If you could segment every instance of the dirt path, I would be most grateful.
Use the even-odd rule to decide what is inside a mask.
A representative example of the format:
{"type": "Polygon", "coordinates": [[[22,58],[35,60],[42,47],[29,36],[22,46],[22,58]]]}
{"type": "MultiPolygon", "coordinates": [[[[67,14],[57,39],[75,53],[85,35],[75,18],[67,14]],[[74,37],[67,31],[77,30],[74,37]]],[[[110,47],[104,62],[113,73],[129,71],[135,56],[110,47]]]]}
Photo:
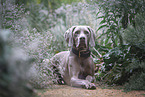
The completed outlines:
{"type": "Polygon", "coordinates": [[[126,93],[125,91],[124,93],[122,89],[119,90],[115,89],[103,89],[99,87],[98,86],[96,90],[89,90],[78,88],[72,87],[65,85],[56,85],[51,89],[46,89],[42,91],[41,89],[41,93],[39,90],[38,95],[41,97],[145,97],[145,91],[134,91],[128,92],[126,93]]]}

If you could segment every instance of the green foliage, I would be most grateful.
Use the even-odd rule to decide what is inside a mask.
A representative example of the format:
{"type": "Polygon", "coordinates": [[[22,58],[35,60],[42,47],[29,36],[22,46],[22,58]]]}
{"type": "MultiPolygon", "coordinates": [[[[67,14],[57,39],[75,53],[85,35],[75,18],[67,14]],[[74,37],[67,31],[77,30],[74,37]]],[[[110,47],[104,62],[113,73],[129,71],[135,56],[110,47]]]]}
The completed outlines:
{"type": "Polygon", "coordinates": [[[145,3],[144,0],[128,0],[124,1],[120,0],[115,1],[113,0],[100,0],[95,2],[99,5],[100,9],[100,11],[104,13],[102,16],[98,17],[100,19],[101,17],[102,21],[100,22],[100,26],[97,30],[104,29],[103,33],[98,37],[105,40],[101,40],[102,41],[101,45],[110,46],[110,42],[113,46],[113,47],[120,46],[122,46],[124,41],[123,42],[122,36],[123,32],[123,28],[126,29],[128,24],[132,23],[135,27],[135,18],[138,13],[140,13],[144,12],[145,3]],[[105,39],[104,38],[105,36],[105,39]]]}
{"type": "Polygon", "coordinates": [[[64,22],[64,26],[66,26],[68,28],[75,25],[90,25],[93,29],[96,25],[97,23],[98,22],[93,20],[96,18],[95,14],[96,16],[95,12],[99,10],[93,10],[98,8],[97,7],[96,5],[87,5],[89,4],[78,2],[80,3],[73,3],[70,5],[66,4],[68,5],[63,5],[59,8],[55,10],[57,18],[59,18],[56,20],[60,21],[61,18],[64,22]]]}
{"type": "Polygon", "coordinates": [[[107,51],[106,49],[106,52],[103,57],[104,64],[103,65],[105,69],[106,70],[102,70],[100,76],[101,78],[99,79],[102,79],[107,83],[111,85],[114,84],[122,84],[126,83],[125,88],[128,90],[130,90],[144,89],[144,87],[142,87],[144,84],[145,72],[144,74],[145,69],[145,65],[144,63],[145,59],[145,55],[144,42],[145,44],[144,38],[145,40],[144,34],[145,36],[143,28],[145,23],[144,24],[144,19],[142,15],[141,13],[141,15],[137,15],[136,22],[136,26],[134,27],[130,27],[125,30],[124,38],[127,42],[130,45],[126,45],[121,47],[116,47],[107,51]],[[137,76],[138,75],[140,76],[137,76]]]}
{"type": "MultiPolygon", "coordinates": [[[[93,6],[94,8],[97,6],[89,5],[88,5],[84,3],[77,3],[79,4],[74,3],[71,5],[62,5],[60,8],[56,9],[54,13],[52,14],[47,10],[43,6],[43,8],[39,5],[34,6],[30,11],[29,14],[26,19],[28,24],[26,29],[30,30],[31,31],[31,29],[35,28],[36,32],[43,34],[45,33],[49,33],[51,37],[50,37],[51,39],[49,40],[51,44],[49,45],[49,49],[52,49],[56,51],[55,53],[62,51],[67,49],[67,47],[66,43],[64,39],[64,32],[70,27],[74,25],[90,25],[94,27],[96,26],[97,22],[93,20],[95,15],[94,11],[91,11],[93,6]],[[72,18],[72,14],[74,15],[72,18]],[[81,15],[84,14],[83,16],[81,15]]],[[[33,32],[33,31],[31,32],[32,34],[33,32]]]]}
{"type": "Polygon", "coordinates": [[[24,4],[26,7],[30,5],[40,4],[47,8],[48,9],[50,9],[50,11],[53,11],[61,6],[62,3],[67,4],[71,4],[73,2],[80,2],[83,0],[15,0],[15,3],[19,5],[20,5],[24,4]]]}
{"type": "Polygon", "coordinates": [[[132,45],[130,53],[131,53],[131,54],[134,58],[131,63],[127,66],[126,71],[127,73],[131,75],[129,79],[129,81],[130,82],[126,83],[125,88],[127,90],[143,90],[145,89],[144,85],[145,87],[145,80],[144,82],[145,78],[145,31],[144,33],[145,22],[144,13],[140,13],[142,14],[138,14],[135,20],[135,27],[130,26],[130,27],[126,29],[124,36],[124,38],[128,44],[132,45]]]}
{"type": "Polygon", "coordinates": [[[27,72],[29,69],[30,65],[32,62],[22,49],[18,48],[10,48],[12,47],[8,44],[12,41],[10,40],[9,39],[10,34],[11,35],[9,30],[0,30],[0,96],[3,97],[33,97],[33,88],[28,83],[28,79],[27,72]]]}
{"type": "Polygon", "coordinates": [[[100,18],[104,19],[100,22],[100,27],[96,30],[99,31],[99,30],[104,28],[105,29],[102,34],[101,34],[99,38],[100,38],[104,39],[101,37],[105,36],[105,40],[101,40],[104,42],[103,45],[108,46],[110,46],[110,43],[113,44],[114,47],[123,45],[123,42],[121,34],[122,28],[120,24],[120,19],[116,17],[115,16],[115,12],[109,11],[107,11],[103,16],[99,17],[98,16],[98,20],[100,18]]]}
{"type": "Polygon", "coordinates": [[[97,31],[99,32],[102,28],[103,30],[102,34],[97,38],[101,39],[101,40],[96,47],[103,57],[103,61],[101,65],[97,79],[104,81],[110,85],[117,84],[123,84],[129,82],[126,86],[127,89],[143,89],[143,88],[139,87],[144,84],[143,79],[144,81],[144,73],[143,71],[144,69],[142,61],[144,62],[145,56],[145,48],[144,44],[145,44],[144,38],[145,40],[144,25],[145,25],[144,20],[144,15],[142,14],[138,15],[138,13],[142,13],[145,9],[144,8],[144,4],[145,2],[142,0],[139,1],[135,0],[131,1],[131,0],[124,1],[120,0],[114,1],[115,0],[100,1],[102,0],[98,1],[97,2],[103,10],[104,11],[99,11],[105,13],[97,19],[102,19],[100,23],[100,26],[97,31]],[[139,60],[138,64],[133,62],[133,58],[135,58],[135,60],[139,60]],[[127,28],[129,23],[130,24],[134,25],[133,26],[129,26],[129,28],[127,28]],[[142,76],[138,76],[136,80],[134,80],[137,75],[138,74],[142,76]],[[134,87],[137,85],[139,86],[137,88],[134,87]],[[132,64],[136,64],[136,68],[135,65],[130,65],[132,64]],[[125,45],[124,44],[124,43],[129,43],[125,45]],[[135,8],[134,4],[135,5],[137,6],[135,8]]]}
{"type": "Polygon", "coordinates": [[[103,15],[98,17],[97,19],[102,19],[101,23],[100,21],[100,27],[96,30],[99,31],[100,29],[104,29],[102,34],[101,34],[99,38],[104,39],[104,40],[100,40],[102,41],[101,45],[110,46],[111,46],[111,43],[113,47],[124,45],[123,44],[123,42],[121,34],[122,30],[121,21],[121,17],[118,17],[117,11],[118,10],[111,8],[115,6],[112,6],[113,3],[112,2],[108,2],[108,1],[104,3],[101,1],[98,2],[98,3],[100,6],[100,12],[101,12],[105,13],[103,15]],[[102,37],[105,37],[105,39],[104,38],[102,37]],[[103,8],[103,12],[102,10],[103,8]]]}
{"type": "Polygon", "coordinates": [[[101,70],[101,75],[98,77],[102,77],[99,79],[101,79],[110,85],[115,84],[122,84],[127,81],[127,75],[125,75],[125,72],[124,67],[126,67],[127,63],[128,65],[130,61],[128,60],[130,60],[129,57],[130,59],[129,55],[130,57],[129,53],[130,49],[129,49],[130,47],[126,45],[126,46],[123,47],[126,49],[123,49],[119,47],[114,48],[109,50],[104,56],[103,54],[103,60],[104,64],[102,65],[104,68],[104,70],[101,70]]]}
{"type": "Polygon", "coordinates": [[[35,4],[28,6],[31,8],[29,9],[31,10],[27,11],[26,18],[29,25],[29,29],[33,29],[34,28],[39,32],[45,31],[49,28],[51,27],[50,24],[53,25],[54,25],[52,21],[49,21],[50,17],[49,19],[49,13],[46,9],[46,8],[40,5],[36,5],[35,4]]]}
{"type": "Polygon", "coordinates": [[[104,0],[100,0],[96,1],[105,12],[105,13],[110,12],[114,13],[115,18],[121,18],[121,20],[120,20],[124,29],[127,28],[128,23],[136,24],[135,23],[135,18],[138,13],[140,13],[144,12],[145,8],[144,10],[145,5],[145,1],[143,0],[115,0],[117,1],[111,0],[106,0],[108,1],[104,0]]]}
{"type": "Polygon", "coordinates": [[[124,59],[127,55],[126,51],[127,53],[128,51],[127,52],[126,49],[123,50],[118,47],[112,49],[111,49],[110,49],[108,53],[106,53],[103,57],[104,62],[108,64],[114,63],[115,62],[120,63],[123,59],[124,61],[124,59]],[[125,53],[124,54],[124,52],[125,52],[125,53]]]}
{"type": "Polygon", "coordinates": [[[132,63],[127,66],[126,71],[127,72],[132,74],[129,79],[129,82],[125,84],[125,89],[128,90],[145,90],[145,62],[140,62],[136,60],[138,59],[133,59],[132,63]]]}
{"type": "Polygon", "coordinates": [[[22,6],[18,6],[13,4],[13,1],[9,0],[2,0],[0,4],[0,15],[1,13],[0,18],[1,18],[0,21],[0,27],[1,29],[5,29],[18,30],[16,29],[14,28],[19,25],[21,22],[20,22],[22,15],[24,12],[24,8],[22,6]]]}
{"type": "Polygon", "coordinates": [[[145,26],[145,20],[144,22],[145,18],[144,15],[145,13],[141,13],[143,14],[138,14],[135,21],[135,27],[130,26],[128,29],[127,28],[124,34],[124,38],[128,44],[129,43],[130,45],[134,45],[141,49],[145,49],[145,30],[144,32],[145,26]]]}

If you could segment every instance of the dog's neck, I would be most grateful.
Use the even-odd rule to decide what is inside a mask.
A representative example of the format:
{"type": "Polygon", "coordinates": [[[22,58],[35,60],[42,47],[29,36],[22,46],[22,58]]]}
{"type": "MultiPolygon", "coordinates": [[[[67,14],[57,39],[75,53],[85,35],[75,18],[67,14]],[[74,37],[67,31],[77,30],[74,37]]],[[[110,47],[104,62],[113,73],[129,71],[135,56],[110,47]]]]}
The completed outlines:
{"type": "Polygon", "coordinates": [[[73,47],[72,48],[72,52],[80,58],[80,57],[83,58],[88,58],[90,56],[91,52],[89,49],[85,50],[81,50],[80,52],[80,50],[73,47]]]}

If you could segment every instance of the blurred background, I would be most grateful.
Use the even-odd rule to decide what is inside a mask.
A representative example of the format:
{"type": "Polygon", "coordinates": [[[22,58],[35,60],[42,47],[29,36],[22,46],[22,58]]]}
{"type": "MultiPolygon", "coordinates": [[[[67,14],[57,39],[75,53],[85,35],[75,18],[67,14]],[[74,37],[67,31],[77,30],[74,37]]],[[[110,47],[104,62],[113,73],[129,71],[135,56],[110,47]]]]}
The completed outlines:
{"type": "Polygon", "coordinates": [[[87,25],[94,29],[96,34],[96,46],[91,49],[95,64],[95,76],[98,83],[102,83],[110,85],[123,85],[125,90],[145,90],[145,31],[144,33],[145,26],[145,19],[144,15],[145,7],[145,0],[0,0],[0,97],[32,97],[35,93],[35,89],[42,88],[49,88],[52,84],[57,82],[52,70],[47,61],[43,61],[51,58],[55,54],[61,51],[70,49],[64,39],[64,34],[67,29],[72,26],[77,25],[87,25]]]}

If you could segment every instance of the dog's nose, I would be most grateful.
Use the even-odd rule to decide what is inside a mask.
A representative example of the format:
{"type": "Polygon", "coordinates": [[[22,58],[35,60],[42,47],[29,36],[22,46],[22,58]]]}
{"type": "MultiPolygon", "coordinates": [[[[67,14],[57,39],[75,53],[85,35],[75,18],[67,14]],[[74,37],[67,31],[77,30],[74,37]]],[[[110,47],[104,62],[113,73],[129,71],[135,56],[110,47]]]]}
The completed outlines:
{"type": "Polygon", "coordinates": [[[85,40],[85,37],[80,37],[80,40],[85,40]]]}

